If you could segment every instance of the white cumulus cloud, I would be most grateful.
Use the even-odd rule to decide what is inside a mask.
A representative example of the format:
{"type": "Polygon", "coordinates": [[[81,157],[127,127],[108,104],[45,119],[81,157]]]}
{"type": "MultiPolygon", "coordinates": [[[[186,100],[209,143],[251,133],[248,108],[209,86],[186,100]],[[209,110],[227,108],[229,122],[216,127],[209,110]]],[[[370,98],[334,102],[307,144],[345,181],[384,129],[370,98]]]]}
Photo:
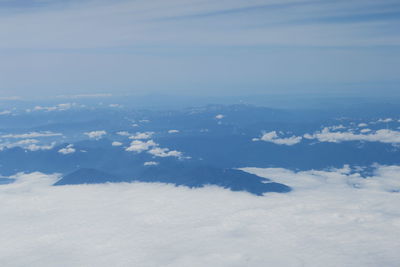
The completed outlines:
{"type": "Polygon", "coordinates": [[[12,113],[10,110],[3,110],[5,111],[1,111],[0,114],[1,115],[8,115],[12,113]]]}
{"type": "Polygon", "coordinates": [[[129,139],[137,139],[141,140],[150,139],[154,133],[155,132],[138,132],[134,135],[129,137],[129,139]]]}
{"type": "Polygon", "coordinates": [[[143,141],[141,140],[133,140],[128,148],[126,148],[126,151],[132,151],[138,153],[140,153],[146,151],[150,154],[156,157],[176,157],[180,159],[186,158],[190,158],[188,157],[183,157],[183,153],[179,151],[175,150],[171,150],[168,148],[162,148],[158,146],[160,145],[152,140],[143,141]]]}
{"type": "Polygon", "coordinates": [[[284,138],[280,138],[275,130],[271,132],[265,133],[259,138],[254,138],[251,140],[256,141],[262,141],[269,142],[280,145],[287,145],[289,146],[297,144],[301,142],[302,138],[301,136],[293,136],[284,138]]]}
{"type": "Polygon", "coordinates": [[[154,147],[148,151],[148,153],[153,155],[157,157],[176,157],[181,158],[182,156],[182,152],[175,150],[170,150],[167,148],[154,147]]]}
{"type": "Polygon", "coordinates": [[[76,151],[76,150],[71,143],[70,145],[66,146],[66,147],[59,150],[57,151],[60,153],[65,155],[75,153],[76,151]]]}
{"type": "Polygon", "coordinates": [[[52,149],[55,145],[55,141],[50,144],[40,144],[39,145],[40,141],[36,139],[25,139],[15,142],[9,142],[1,143],[0,146],[0,151],[6,149],[17,147],[23,148],[23,149],[31,151],[48,150],[52,149]]]}
{"type": "Polygon", "coordinates": [[[131,151],[135,152],[140,153],[149,149],[152,147],[154,147],[158,145],[152,140],[144,141],[138,140],[134,140],[134,142],[133,140],[128,148],[126,148],[126,151],[131,151]]]}
{"type": "Polygon", "coordinates": [[[103,130],[99,130],[101,131],[95,131],[87,132],[83,133],[89,137],[89,138],[99,140],[97,139],[101,139],[105,134],[106,136],[107,132],[103,130]]]}
{"type": "MultiPolygon", "coordinates": [[[[321,142],[329,142],[338,143],[348,141],[359,141],[374,142],[391,143],[395,144],[400,142],[400,132],[388,129],[381,129],[371,133],[367,134],[362,134],[354,133],[350,131],[342,132],[332,132],[329,128],[325,127],[322,131],[311,134],[305,134],[303,138],[310,139],[316,139],[321,142]]],[[[367,131],[363,131],[364,133],[367,131]]]]}
{"type": "Polygon", "coordinates": [[[115,142],[112,142],[112,146],[121,146],[124,144],[122,143],[117,141],[113,141],[115,142]]]}
{"type": "Polygon", "coordinates": [[[119,135],[122,136],[130,136],[130,133],[126,131],[120,131],[116,133],[119,135]]]}
{"type": "Polygon", "coordinates": [[[155,166],[159,165],[159,162],[151,161],[147,161],[149,162],[144,162],[144,166],[155,166]]]}

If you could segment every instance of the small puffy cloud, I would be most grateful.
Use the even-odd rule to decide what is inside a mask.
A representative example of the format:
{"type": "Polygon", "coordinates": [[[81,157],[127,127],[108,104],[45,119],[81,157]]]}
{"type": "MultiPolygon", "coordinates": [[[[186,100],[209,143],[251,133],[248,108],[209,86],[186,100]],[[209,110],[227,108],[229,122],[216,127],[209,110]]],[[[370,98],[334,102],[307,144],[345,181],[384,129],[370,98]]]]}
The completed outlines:
{"type": "Polygon", "coordinates": [[[122,105],[118,104],[109,104],[109,107],[114,108],[122,107],[122,105]]]}
{"type": "Polygon", "coordinates": [[[113,141],[115,142],[112,142],[112,146],[121,146],[124,144],[122,143],[117,141],[113,141]]]}
{"type": "Polygon", "coordinates": [[[54,148],[55,144],[55,142],[52,143],[47,145],[45,145],[31,144],[26,147],[26,149],[32,151],[45,150],[49,150],[54,148]]]}
{"type": "Polygon", "coordinates": [[[108,93],[101,93],[97,94],[85,94],[67,95],[62,95],[56,96],[59,98],[75,99],[84,98],[105,98],[112,97],[112,94],[108,93]]]}
{"type": "Polygon", "coordinates": [[[129,139],[142,140],[150,139],[154,133],[155,132],[138,132],[134,135],[129,137],[129,139]]]}
{"type": "Polygon", "coordinates": [[[360,132],[363,133],[371,132],[371,129],[367,128],[363,128],[365,129],[361,129],[360,132]]]}
{"type": "Polygon", "coordinates": [[[262,141],[269,142],[280,145],[287,145],[289,146],[297,144],[301,142],[302,138],[301,136],[293,136],[285,138],[280,138],[275,130],[271,132],[265,133],[259,138],[254,138],[251,140],[256,141],[262,141]]]}
{"type": "Polygon", "coordinates": [[[149,150],[152,147],[154,147],[158,145],[152,140],[144,141],[138,140],[133,140],[128,148],[126,148],[126,151],[131,151],[139,153],[149,150]]]}
{"type": "Polygon", "coordinates": [[[26,140],[21,140],[17,142],[13,143],[14,144],[18,146],[28,145],[31,144],[35,144],[39,143],[39,140],[33,139],[24,139],[26,140]]]}
{"type": "Polygon", "coordinates": [[[76,152],[76,150],[71,143],[70,145],[69,145],[66,147],[59,150],[57,151],[60,153],[65,155],[67,154],[71,154],[76,152]]]}
{"type": "Polygon", "coordinates": [[[380,119],[376,122],[383,123],[388,123],[393,121],[393,119],[391,118],[387,118],[383,119],[380,119]]]}
{"type": "Polygon", "coordinates": [[[170,150],[167,148],[165,148],[155,147],[151,149],[147,152],[150,154],[157,157],[174,157],[181,158],[182,156],[182,152],[175,150],[170,150]]]}
{"type": "Polygon", "coordinates": [[[366,127],[369,125],[366,123],[360,123],[359,122],[358,127],[366,127]]]}
{"type": "Polygon", "coordinates": [[[55,133],[47,131],[43,132],[32,132],[21,134],[8,134],[0,136],[0,138],[13,138],[17,139],[28,138],[34,138],[47,137],[62,136],[62,134],[60,133],[55,133]]]}
{"type": "Polygon", "coordinates": [[[327,127],[328,128],[331,130],[335,130],[333,131],[339,130],[347,128],[341,124],[340,125],[336,125],[327,127]]]}
{"type": "Polygon", "coordinates": [[[171,134],[175,133],[179,133],[179,130],[177,130],[171,129],[173,130],[170,130],[167,132],[171,134]]]}
{"type": "Polygon", "coordinates": [[[395,144],[400,142],[400,132],[392,130],[386,129],[381,129],[369,134],[359,134],[348,131],[346,132],[332,132],[329,128],[325,127],[322,131],[312,134],[305,134],[303,138],[310,139],[316,139],[321,142],[329,142],[338,143],[348,141],[359,141],[374,142],[391,143],[395,144]]]}
{"type": "Polygon", "coordinates": [[[159,165],[159,162],[151,161],[147,161],[149,162],[144,162],[144,166],[155,166],[159,165]]]}
{"type": "Polygon", "coordinates": [[[103,130],[99,131],[95,131],[87,132],[83,133],[89,137],[89,138],[98,140],[99,138],[100,140],[103,136],[107,134],[107,132],[103,130]]]}
{"type": "Polygon", "coordinates": [[[53,148],[55,146],[55,142],[54,142],[50,144],[44,144],[40,145],[39,142],[40,144],[39,140],[33,139],[26,139],[15,142],[9,142],[0,144],[0,151],[6,149],[17,147],[23,148],[23,149],[31,151],[45,150],[49,150],[53,148]]]}
{"type": "Polygon", "coordinates": [[[10,110],[3,110],[5,111],[1,111],[0,114],[1,115],[8,115],[12,113],[10,110]]]}
{"type": "Polygon", "coordinates": [[[150,154],[156,157],[176,157],[180,159],[183,159],[183,153],[179,151],[175,150],[171,150],[167,148],[162,148],[158,146],[160,145],[156,143],[152,140],[145,141],[139,140],[133,140],[130,145],[126,150],[126,151],[130,151],[140,153],[146,151],[150,154]]]}
{"type": "Polygon", "coordinates": [[[39,143],[39,140],[33,139],[24,139],[26,140],[22,140],[15,142],[10,143],[10,142],[0,144],[0,150],[3,150],[7,148],[19,147],[26,148],[30,145],[39,143]]]}
{"type": "Polygon", "coordinates": [[[126,131],[120,131],[115,134],[117,134],[121,136],[130,136],[130,133],[126,131]]]}
{"type": "Polygon", "coordinates": [[[33,109],[33,111],[64,111],[70,109],[75,106],[77,106],[77,104],[75,103],[64,103],[54,106],[47,107],[41,106],[35,106],[33,109]]]}
{"type": "Polygon", "coordinates": [[[214,117],[219,120],[224,118],[225,116],[223,114],[219,114],[214,117]]]}

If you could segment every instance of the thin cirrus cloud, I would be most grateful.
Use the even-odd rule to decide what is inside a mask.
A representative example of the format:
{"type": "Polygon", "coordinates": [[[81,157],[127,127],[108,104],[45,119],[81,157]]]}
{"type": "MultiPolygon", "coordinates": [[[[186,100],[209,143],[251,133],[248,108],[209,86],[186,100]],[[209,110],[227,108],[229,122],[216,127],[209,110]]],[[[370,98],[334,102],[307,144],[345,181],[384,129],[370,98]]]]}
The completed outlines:
{"type": "MultiPolygon", "coordinates": [[[[112,1],[82,2],[74,1],[62,6],[53,6],[49,2],[34,12],[25,11],[16,14],[12,12],[0,18],[16,30],[0,47],[5,47],[27,34],[31,45],[40,44],[42,50],[44,45],[55,48],[70,47],[80,48],[87,47],[103,47],[112,45],[121,46],[143,44],[154,41],[172,44],[192,43],[195,41],[201,44],[227,44],[224,38],[232,37],[244,28],[249,29],[251,39],[243,40],[239,38],[228,38],[229,44],[273,44],[282,43],[293,45],[289,40],[284,38],[289,33],[297,29],[303,32],[304,36],[300,38],[303,44],[315,45],[323,40],[317,40],[316,32],[309,31],[300,24],[301,21],[320,27],[320,35],[326,26],[320,23],[335,24],[336,29],[341,29],[346,36],[349,31],[344,24],[351,24],[364,22],[369,23],[378,21],[380,24],[395,20],[400,20],[400,7],[393,1],[383,1],[379,4],[374,1],[333,1],[329,3],[322,1],[256,1],[201,1],[197,0],[187,1],[166,1],[112,1]],[[269,31],[256,25],[265,25],[282,31],[281,36],[274,31],[269,31]],[[180,38],[179,35],[169,36],[171,32],[190,33],[189,38],[180,38]],[[48,39],[35,38],[33,34],[39,30],[39,25],[43,37],[48,39]],[[39,24],[25,24],[26,30],[21,26],[24,21],[37,21],[39,24]],[[92,27],[100,31],[92,31],[91,37],[84,34],[92,27]],[[207,40],[201,39],[205,32],[213,38],[207,40]],[[54,31],[55,27],[64,30],[62,34],[54,31]],[[42,23],[53,20],[54,25],[46,25],[42,23]],[[272,36],[258,35],[262,32],[274,34],[272,36]],[[51,34],[61,35],[61,40],[54,38],[51,34]],[[199,22],[204,23],[206,27],[199,27],[199,22]],[[88,11],[90,15],[89,19],[85,15],[88,11]],[[183,21],[186,28],[181,27],[183,21]],[[72,27],[78,24],[82,27],[72,27]],[[219,38],[216,34],[223,34],[219,38]]],[[[358,29],[354,37],[347,41],[339,36],[323,41],[327,45],[330,40],[337,44],[347,45],[351,43],[366,44],[367,39],[356,39],[362,34],[370,33],[374,28],[367,30],[358,29]]],[[[19,47],[26,47],[30,43],[14,43],[19,47]]],[[[369,36],[370,41],[379,39],[369,36]]],[[[0,33],[6,33],[2,27],[0,33]]],[[[20,4],[21,9],[26,5],[20,4]]],[[[350,27],[352,31],[357,29],[350,27]]]]}
{"type": "Polygon", "coordinates": [[[243,192],[233,192],[213,185],[198,189],[155,183],[128,183],[89,185],[51,186],[60,176],[37,173],[15,175],[16,182],[0,186],[0,243],[8,245],[0,247],[0,257],[4,266],[31,266],[36,264],[40,254],[40,266],[54,266],[61,262],[68,266],[222,266],[394,266],[400,261],[398,250],[400,242],[396,234],[400,231],[399,218],[399,194],[394,192],[400,189],[398,178],[399,166],[378,166],[374,175],[365,179],[353,173],[346,166],[341,169],[295,172],[284,169],[268,169],[248,168],[244,170],[289,184],[295,190],[286,194],[273,193],[260,197],[243,192]]]}
{"type": "Polygon", "coordinates": [[[399,30],[400,26],[400,6],[393,0],[377,1],[368,0],[336,1],[254,0],[212,1],[208,0],[138,1],[117,1],[41,1],[32,7],[24,1],[18,1],[12,5],[3,3],[0,15],[0,44],[2,83],[0,90],[10,94],[28,95],[31,88],[56,95],[65,95],[67,88],[72,95],[92,95],[111,87],[116,88],[113,93],[144,90],[156,92],[165,91],[165,83],[170,93],[208,88],[205,93],[237,92],[244,86],[252,93],[278,90],[322,90],[320,85],[354,84],[373,82],[398,83],[398,76],[400,48],[399,30]],[[28,77],[21,81],[20,76],[28,77]]]}
{"type": "Polygon", "coordinates": [[[62,136],[62,134],[60,133],[56,133],[48,131],[43,131],[45,132],[32,132],[20,134],[9,134],[1,135],[0,138],[11,138],[15,139],[26,138],[34,138],[49,137],[62,136]]]}

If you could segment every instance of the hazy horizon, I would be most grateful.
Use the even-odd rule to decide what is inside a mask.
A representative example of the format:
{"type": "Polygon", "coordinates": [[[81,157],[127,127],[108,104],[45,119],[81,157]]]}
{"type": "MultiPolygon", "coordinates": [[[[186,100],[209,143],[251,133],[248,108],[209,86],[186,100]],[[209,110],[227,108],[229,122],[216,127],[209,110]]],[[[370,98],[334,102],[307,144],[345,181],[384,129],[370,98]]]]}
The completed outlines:
{"type": "Polygon", "coordinates": [[[333,92],[343,95],[398,95],[400,80],[400,4],[396,1],[272,1],[219,1],[197,0],[188,2],[179,0],[167,1],[14,1],[2,0],[0,4],[0,96],[24,96],[108,93],[121,94],[178,94],[207,96],[271,94],[329,94],[333,92]]]}

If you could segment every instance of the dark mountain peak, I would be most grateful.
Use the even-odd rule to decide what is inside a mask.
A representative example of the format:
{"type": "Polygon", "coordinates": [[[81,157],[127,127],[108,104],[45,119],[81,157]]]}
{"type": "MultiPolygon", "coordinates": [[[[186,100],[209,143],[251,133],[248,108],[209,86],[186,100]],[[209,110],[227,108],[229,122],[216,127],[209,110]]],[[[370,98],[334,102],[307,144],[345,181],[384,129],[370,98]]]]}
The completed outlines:
{"type": "Polygon", "coordinates": [[[75,171],[64,176],[57,182],[54,185],[80,184],[94,184],[110,182],[114,182],[119,179],[113,175],[96,169],[88,168],[83,168],[75,171]]]}

